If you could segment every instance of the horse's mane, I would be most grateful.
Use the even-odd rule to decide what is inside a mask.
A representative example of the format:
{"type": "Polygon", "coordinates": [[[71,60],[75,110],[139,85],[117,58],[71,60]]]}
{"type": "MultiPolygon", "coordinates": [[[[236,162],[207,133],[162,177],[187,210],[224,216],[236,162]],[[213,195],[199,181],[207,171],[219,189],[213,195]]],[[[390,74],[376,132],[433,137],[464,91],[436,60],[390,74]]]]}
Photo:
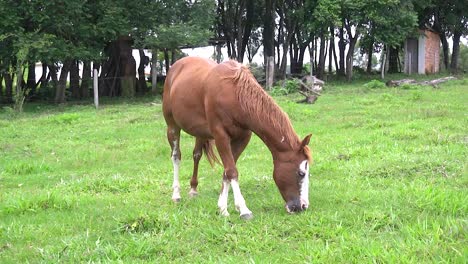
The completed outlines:
{"type": "MultiPolygon", "coordinates": [[[[236,92],[237,98],[243,111],[244,111],[252,118],[254,122],[261,123],[267,123],[277,130],[284,139],[291,147],[295,147],[295,145],[299,140],[293,128],[288,116],[263,89],[258,83],[255,78],[247,67],[231,59],[230,61],[223,63],[233,71],[234,75],[229,77],[237,86],[235,90],[236,92]]],[[[280,137],[278,140],[282,140],[280,137]]]]}

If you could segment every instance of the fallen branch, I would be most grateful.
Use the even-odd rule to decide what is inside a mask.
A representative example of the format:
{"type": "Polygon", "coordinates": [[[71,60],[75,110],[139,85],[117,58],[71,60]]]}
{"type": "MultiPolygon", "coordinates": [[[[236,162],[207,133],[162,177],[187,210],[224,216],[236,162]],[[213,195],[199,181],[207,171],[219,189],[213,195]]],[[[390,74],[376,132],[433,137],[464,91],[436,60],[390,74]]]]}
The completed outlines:
{"type": "Polygon", "coordinates": [[[430,81],[421,82],[421,84],[436,86],[436,85],[450,80],[454,80],[458,78],[452,76],[448,76],[448,77],[441,78],[430,81]]]}
{"type": "Polygon", "coordinates": [[[430,85],[434,87],[437,87],[438,84],[442,83],[447,81],[456,79],[456,77],[451,76],[445,77],[429,81],[423,81],[419,82],[413,79],[392,80],[391,80],[386,83],[387,86],[391,87],[395,87],[400,86],[404,84],[424,85],[430,85]]]}
{"type": "Polygon", "coordinates": [[[321,96],[321,94],[313,90],[313,88],[312,88],[307,85],[302,81],[298,79],[297,79],[301,85],[303,85],[307,90],[308,91],[317,95],[317,96],[321,96]]]}
{"type": "Polygon", "coordinates": [[[315,103],[315,102],[318,98],[318,96],[316,95],[311,95],[306,93],[302,91],[299,91],[300,94],[306,97],[306,98],[303,99],[298,101],[297,103],[306,103],[311,104],[315,103]]]}

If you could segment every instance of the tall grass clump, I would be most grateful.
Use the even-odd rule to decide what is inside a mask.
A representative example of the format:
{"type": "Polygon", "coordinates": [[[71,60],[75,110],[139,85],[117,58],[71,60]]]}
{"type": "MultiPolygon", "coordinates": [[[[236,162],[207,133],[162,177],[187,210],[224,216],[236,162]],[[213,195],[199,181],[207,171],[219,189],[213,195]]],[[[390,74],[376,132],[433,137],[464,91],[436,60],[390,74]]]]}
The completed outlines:
{"type": "Polygon", "coordinates": [[[374,89],[381,89],[386,88],[386,86],[384,82],[377,80],[376,81],[375,79],[368,82],[363,85],[365,88],[374,89]]]}

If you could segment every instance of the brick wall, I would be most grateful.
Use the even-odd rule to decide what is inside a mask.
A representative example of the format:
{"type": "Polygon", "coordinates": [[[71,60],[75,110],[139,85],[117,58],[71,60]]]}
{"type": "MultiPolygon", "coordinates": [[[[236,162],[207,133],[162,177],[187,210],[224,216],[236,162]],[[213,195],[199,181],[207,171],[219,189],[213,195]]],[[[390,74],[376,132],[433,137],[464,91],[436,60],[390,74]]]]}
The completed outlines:
{"type": "Polygon", "coordinates": [[[424,68],[426,74],[438,73],[439,71],[439,62],[440,42],[440,38],[438,34],[428,30],[425,30],[424,33],[426,37],[425,50],[425,64],[424,68]]]}

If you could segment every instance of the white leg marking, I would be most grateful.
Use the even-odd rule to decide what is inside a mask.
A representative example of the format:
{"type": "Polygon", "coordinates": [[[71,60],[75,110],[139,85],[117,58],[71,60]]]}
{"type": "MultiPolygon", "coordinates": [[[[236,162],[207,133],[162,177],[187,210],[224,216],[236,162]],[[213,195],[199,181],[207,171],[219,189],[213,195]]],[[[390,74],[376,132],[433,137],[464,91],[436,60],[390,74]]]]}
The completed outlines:
{"type": "Polygon", "coordinates": [[[222,190],[220,196],[219,195],[218,205],[221,215],[225,216],[229,216],[229,213],[227,209],[228,205],[228,196],[230,185],[229,181],[223,181],[222,190]]]}
{"type": "Polygon", "coordinates": [[[173,143],[173,147],[172,158],[174,174],[173,183],[173,187],[172,185],[173,191],[172,200],[175,202],[179,202],[181,198],[180,192],[179,173],[180,161],[177,157],[177,141],[176,139],[173,143]]]}
{"type": "Polygon", "coordinates": [[[304,174],[305,175],[301,182],[300,191],[301,206],[303,206],[305,210],[309,205],[309,170],[308,161],[306,160],[302,162],[301,163],[299,167],[299,168],[304,174]]]}
{"type": "Polygon", "coordinates": [[[193,188],[191,188],[189,192],[189,196],[192,197],[192,198],[197,196],[198,194],[197,190],[193,188]]]}
{"type": "Polygon", "coordinates": [[[231,183],[232,188],[233,192],[235,205],[237,210],[239,211],[241,216],[251,217],[252,213],[247,207],[246,204],[244,197],[242,196],[240,188],[237,180],[232,180],[231,183]]]}

